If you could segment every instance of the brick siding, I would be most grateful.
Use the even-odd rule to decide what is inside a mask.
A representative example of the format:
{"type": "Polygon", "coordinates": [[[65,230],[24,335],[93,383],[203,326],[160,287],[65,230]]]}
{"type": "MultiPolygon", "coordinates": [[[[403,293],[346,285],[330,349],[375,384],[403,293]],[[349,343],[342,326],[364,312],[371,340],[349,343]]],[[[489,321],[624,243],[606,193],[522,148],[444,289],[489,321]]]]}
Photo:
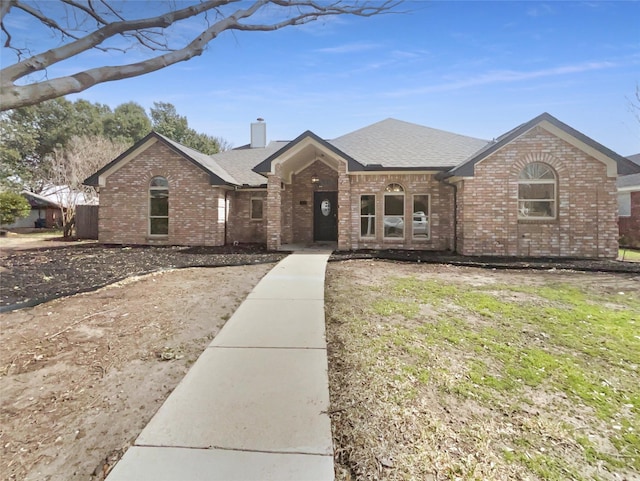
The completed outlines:
{"type": "Polygon", "coordinates": [[[239,242],[240,243],[266,243],[266,224],[267,190],[239,190],[228,193],[227,243],[239,242]],[[259,220],[251,219],[251,203],[252,199],[262,199],[263,203],[263,218],[259,220]]]}
{"type": "MultiPolygon", "coordinates": [[[[313,192],[318,191],[338,191],[338,248],[342,250],[374,248],[453,250],[469,255],[600,257],[612,258],[617,255],[618,224],[615,178],[608,177],[605,165],[540,127],[536,127],[477,164],[474,177],[465,179],[453,186],[436,180],[433,175],[421,173],[347,173],[345,164],[339,162],[337,170],[318,160],[293,176],[290,184],[282,184],[282,166],[276,165],[275,174],[269,175],[266,190],[236,190],[210,185],[209,175],[160,142],[155,143],[110,175],[100,191],[100,241],[106,243],[131,244],[216,245],[234,242],[261,242],[272,250],[289,243],[308,243],[313,241],[313,192]],[[553,167],[557,175],[557,218],[550,221],[519,220],[517,209],[518,175],[528,162],[544,162],[553,167]],[[148,236],[149,182],[155,176],[165,176],[169,183],[169,234],[164,237],[148,236]],[[384,189],[391,183],[399,183],[404,189],[405,230],[403,239],[384,239],[384,189]],[[428,194],[430,199],[430,239],[412,239],[413,195],[428,194]],[[375,195],[376,204],[375,238],[360,238],[360,195],[375,195]],[[264,198],[262,220],[250,220],[251,198],[264,198]],[[315,186],[310,179],[315,173],[323,180],[315,186]]],[[[639,192],[632,196],[633,215],[629,221],[622,217],[620,227],[639,232],[639,192]]]]}
{"type": "Polygon", "coordinates": [[[617,200],[615,178],[608,177],[605,165],[564,141],[541,128],[537,127],[475,165],[475,178],[464,180],[458,190],[459,221],[458,240],[459,251],[465,255],[546,256],[613,258],[617,255],[617,200]],[[519,220],[517,208],[518,176],[523,167],[530,162],[545,162],[555,169],[558,181],[556,197],[557,201],[557,218],[551,221],[535,220],[519,220]]]}
{"type": "Polygon", "coordinates": [[[433,175],[427,174],[394,174],[390,175],[370,174],[352,174],[350,178],[351,187],[350,194],[351,213],[350,226],[351,239],[348,249],[392,249],[449,250],[453,249],[453,187],[445,185],[434,179],[433,175]],[[383,219],[384,215],[384,200],[385,188],[392,183],[400,184],[404,189],[404,199],[405,229],[403,239],[385,239],[383,219]],[[412,227],[413,195],[428,194],[430,198],[430,213],[429,217],[430,231],[430,239],[413,239],[412,227]],[[375,238],[360,238],[360,195],[375,195],[376,201],[376,213],[375,238]]]}
{"type": "Polygon", "coordinates": [[[222,188],[210,186],[209,176],[202,170],[181,157],[158,141],[107,178],[106,185],[100,188],[99,240],[104,243],[127,244],[207,245],[224,245],[224,226],[225,192],[222,188]],[[152,237],[148,235],[149,191],[150,180],[157,175],[167,178],[169,185],[169,234],[164,237],[152,237]]]}

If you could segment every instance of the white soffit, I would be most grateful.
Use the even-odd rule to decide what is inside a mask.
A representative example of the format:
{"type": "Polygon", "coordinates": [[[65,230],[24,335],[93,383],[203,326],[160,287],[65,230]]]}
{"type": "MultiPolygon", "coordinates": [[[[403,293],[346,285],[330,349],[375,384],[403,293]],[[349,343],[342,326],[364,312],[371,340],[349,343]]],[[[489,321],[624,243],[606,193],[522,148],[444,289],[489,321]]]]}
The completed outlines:
{"type": "Polygon", "coordinates": [[[348,173],[348,164],[347,160],[338,155],[312,138],[306,138],[294,146],[288,149],[280,155],[271,164],[271,174],[275,174],[276,166],[282,166],[282,173],[283,181],[290,183],[292,174],[300,172],[317,160],[321,161],[330,167],[336,169],[337,163],[342,162],[347,166],[348,173]],[[336,162],[336,165],[330,165],[333,158],[336,162]],[[291,166],[289,169],[287,163],[291,166]]]}

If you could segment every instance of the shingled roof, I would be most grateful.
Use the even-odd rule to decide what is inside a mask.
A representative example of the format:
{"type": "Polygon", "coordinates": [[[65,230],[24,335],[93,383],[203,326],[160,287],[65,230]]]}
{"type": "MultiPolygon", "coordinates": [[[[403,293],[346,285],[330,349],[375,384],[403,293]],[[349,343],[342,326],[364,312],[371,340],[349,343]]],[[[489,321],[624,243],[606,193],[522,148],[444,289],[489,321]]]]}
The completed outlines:
{"type": "Polygon", "coordinates": [[[637,173],[640,169],[634,162],[622,157],[546,113],[539,116],[511,130],[493,141],[489,141],[448,132],[390,118],[376,123],[331,140],[325,140],[308,131],[292,141],[271,142],[265,148],[252,148],[245,146],[212,155],[207,155],[185,146],[155,132],[151,133],[127,151],[84,181],[89,185],[98,185],[100,176],[131,155],[137,149],[150,140],[157,139],[210,175],[211,185],[248,186],[257,187],[266,185],[266,179],[262,174],[270,171],[270,162],[308,137],[310,137],[350,162],[350,170],[390,171],[401,170],[441,171],[441,176],[473,176],[475,164],[542,122],[548,122],[585,144],[617,162],[619,175],[637,173]]]}
{"type": "Polygon", "coordinates": [[[386,169],[403,169],[412,168],[441,170],[456,166],[486,145],[489,141],[452,133],[390,118],[384,120],[329,141],[328,142],[350,156],[366,165],[376,165],[386,169]]]}
{"type": "Polygon", "coordinates": [[[543,122],[547,122],[586,145],[598,151],[605,156],[614,160],[617,164],[618,174],[625,175],[638,172],[638,166],[629,160],[614,152],[578,131],[545,112],[531,120],[518,126],[502,135],[472,155],[459,165],[450,171],[447,176],[474,176],[474,169],[476,164],[514,140],[543,122]]]}

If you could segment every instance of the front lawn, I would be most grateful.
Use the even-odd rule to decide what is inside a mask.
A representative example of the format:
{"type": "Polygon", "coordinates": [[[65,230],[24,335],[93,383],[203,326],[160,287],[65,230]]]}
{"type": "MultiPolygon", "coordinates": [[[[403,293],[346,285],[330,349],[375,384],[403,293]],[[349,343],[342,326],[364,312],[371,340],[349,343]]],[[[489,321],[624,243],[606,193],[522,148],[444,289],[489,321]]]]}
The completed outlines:
{"type": "Polygon", "coordinates": [[[634,249],[619,249],[618,259],[623,261],[634,262],[640,262],[640,250],[634,249]]]}
{"type": "Polygon", "coordinates": [[[640,283],[631,276],[561,272],[496,271],[446,266],[426,266],[367,261],[352,261],[328,266],[326,302],[333,428],[339,479],[501,480],[520,479],[546,480],[639,479],[640,470],[640,283]]]}

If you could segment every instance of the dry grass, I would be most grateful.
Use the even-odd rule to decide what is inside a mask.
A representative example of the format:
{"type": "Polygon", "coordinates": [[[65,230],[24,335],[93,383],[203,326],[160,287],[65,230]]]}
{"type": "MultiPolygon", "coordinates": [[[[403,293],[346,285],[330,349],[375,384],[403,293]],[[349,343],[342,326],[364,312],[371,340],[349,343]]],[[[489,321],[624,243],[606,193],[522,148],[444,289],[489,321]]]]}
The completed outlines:
{"type": "Polygon", "coordinates": [[[326,297],[332,415],[338,479],[349,480],[491,480],[640,479],[640,354],[638,281],[625,276],[548,273],[500,272],[441,266],[404,265],[370,261],[354,261],[329,265],[326,297]]]}

